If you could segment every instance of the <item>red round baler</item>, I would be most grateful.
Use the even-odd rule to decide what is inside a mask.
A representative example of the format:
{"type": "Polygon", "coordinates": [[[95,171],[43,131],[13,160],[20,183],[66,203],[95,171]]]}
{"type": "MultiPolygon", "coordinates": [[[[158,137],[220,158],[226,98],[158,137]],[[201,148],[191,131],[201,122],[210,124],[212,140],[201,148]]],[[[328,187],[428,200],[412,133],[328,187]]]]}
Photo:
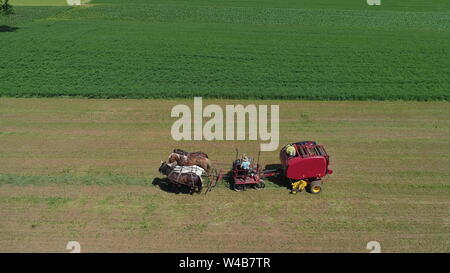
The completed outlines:
{"type": "Polygon", "coordinates": [[[285,177],[289,179],[291,182],[301,180],[307,181],[307,185],[306,189],[310,192],[316,194],[322,192],[322,179],[327,175],[332,174],[332,170],[329,167],[330,159],[323,146],[318,144],[314,141],[303,141],[301,142],[291,143],[282,148],[280,152],[280,158],[282,170],[281,170],[285,177]],[[289,156],[285,148],[291,144],[295,149],[295,156],[289,156]]]}

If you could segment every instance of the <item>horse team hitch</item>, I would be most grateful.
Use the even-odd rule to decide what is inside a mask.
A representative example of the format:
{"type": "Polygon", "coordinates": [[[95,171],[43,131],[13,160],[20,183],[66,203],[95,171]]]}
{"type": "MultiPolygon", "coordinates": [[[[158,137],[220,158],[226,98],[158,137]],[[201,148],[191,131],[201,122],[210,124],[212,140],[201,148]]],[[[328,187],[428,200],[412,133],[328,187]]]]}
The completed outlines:
{"type": "Polygon", "coordinates": [[[228,178],[231,188],[236,191],[241,191],[251,188],[261,191],[265,186],[265,181],[262,179],[277,176],[290,183],[291,191],[293,194],[305,190],[313,194],[317,194],[322,192],[323,179],[334,172],[329,168],[330,158],[323,145],[319,145],[314,141],[304,141],[287,144],[281,149],[279,156],[281,164],[277,168],[271,169],[262,169],[259,163],[259,152],[257,160],[244,154],[240,158],[237,150],[236,157],[232,164],[231,170],[225,175],[222,169],[218,170],[212,167],[211,161],[206,153],[202,152],[194,152],[190,153],[180,149],[174,149],[168,158],[167,162],[162,161],[158,171],[166,176],[175,192],[179,192],[182,187],[187,187],[190,193],[201,193],[203,186],[203,181],[206,177],[206,187],[205,194],[212,190],[217,184],[225,178],[228,178]]]}

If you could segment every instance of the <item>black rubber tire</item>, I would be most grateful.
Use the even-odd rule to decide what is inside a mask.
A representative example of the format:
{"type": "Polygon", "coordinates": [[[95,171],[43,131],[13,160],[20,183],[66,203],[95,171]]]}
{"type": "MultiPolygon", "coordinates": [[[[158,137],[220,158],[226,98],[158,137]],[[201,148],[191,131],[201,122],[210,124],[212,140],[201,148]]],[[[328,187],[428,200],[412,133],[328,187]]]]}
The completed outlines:
{"type": "Polygon", "coordinates": [[[261,179],[259,183],[254,185],[253,188],[257,190],[261,190],[265,188],[265,184],[263,180],[261,179]]]}
{"type": "Polygon", "coordinates": [[[318,194],[322,192],[322,182],[319,180],[311,182],[310,182],[308,186],[307,187],[307,191],[312,194],[318,194]]]}
{"type": "Polygon", "coordinates": [[[234,190],[238,192],[243,191],[245,186],[242,184],[234,184],[233,187],[234,190]]]}

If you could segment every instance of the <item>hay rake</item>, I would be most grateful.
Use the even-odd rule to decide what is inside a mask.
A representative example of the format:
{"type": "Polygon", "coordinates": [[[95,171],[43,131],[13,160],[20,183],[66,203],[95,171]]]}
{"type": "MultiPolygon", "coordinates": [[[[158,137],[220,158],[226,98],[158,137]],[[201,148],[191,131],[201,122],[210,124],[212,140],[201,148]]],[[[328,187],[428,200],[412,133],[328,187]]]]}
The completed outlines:
{"type": "Polygon", "coordinates": [[[205,195],[210,191],[224,178],[224,174],[222,169],[221,168],[218,172],[217,169],[212,169],[211,173],[208,176],[207,174],[208,180],[207,187],[205,193],[205,195]]]}

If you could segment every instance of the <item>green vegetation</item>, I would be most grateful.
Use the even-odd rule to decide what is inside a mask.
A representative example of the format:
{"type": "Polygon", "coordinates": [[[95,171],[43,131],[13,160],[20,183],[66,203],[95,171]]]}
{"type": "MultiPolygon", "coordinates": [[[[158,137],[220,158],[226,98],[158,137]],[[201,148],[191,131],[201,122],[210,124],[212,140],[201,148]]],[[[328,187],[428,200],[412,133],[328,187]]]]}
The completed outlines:
{"type": "Polygon", "coordinates": [[[11,2],[12,3],[17,6],[67,6],[67,0],[10,0],[11,2]]]}
{"type": "Polygon", "coordinates": [[[9,15],[14,14],[13,6],[9,4],[9,0],[0,0],[0,15],[9,15]]]}
{"type": "Polygon", "coordinates": [[[61,1],[42,1],[12,0],[17,14],[0,19],[0,24],[20,28],[13,32],[0,32],[0,47],[10,53],[2,57],[0,68],[0,96],[26,97],[79,96],[94,98],[165,98],[201,96],[205,97],[232,98],[344,100],[448,100],[450,92],[450,3],[446,0],[421,1],[413,0],[383,1],[381,6],[369,6],[362,0],[262,0],[258,1],[192,0],[131,0],[126,2],[115,0],[95,0],[84,6],[75,8],[60,6],[61,1]],[[21,6],[46,4],[54,6],[21,6]]]}

